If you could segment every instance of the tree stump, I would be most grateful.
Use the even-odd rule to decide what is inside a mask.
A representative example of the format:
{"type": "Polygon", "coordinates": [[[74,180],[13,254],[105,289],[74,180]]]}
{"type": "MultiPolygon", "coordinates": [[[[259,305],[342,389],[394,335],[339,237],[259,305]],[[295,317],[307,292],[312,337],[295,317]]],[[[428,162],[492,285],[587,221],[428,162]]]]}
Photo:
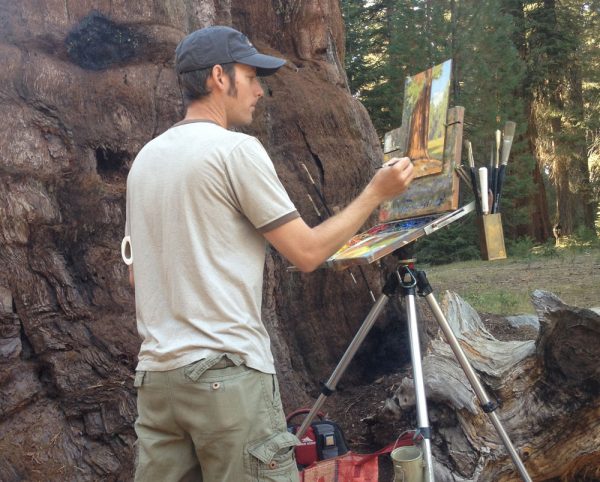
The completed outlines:
{"type": "MultiPolygon", "coordinates": [[[[448,292],[441,305],[451,327],[490,398],[501,402],[497,414],[533,480],[590,481],[600,479],[600,375],[600,315],[590,310],[568,306],[550,292],[534,291],[532,298],[541,324],[537,340],[513,341],[499,341],[486,329],[477,313],[456,294],[448,292]]],[[[520,480],[518,472],[488,417],[481,409],[477,398],[440,329],[428,342],[423,361],[423,367],[430,419],[432,423],[436,481],[507,481],[520,480]]],[[[404,377],[383,411],[402,419],[408,412],[413,418],[414,396],[412,378],[404,377]]]]}

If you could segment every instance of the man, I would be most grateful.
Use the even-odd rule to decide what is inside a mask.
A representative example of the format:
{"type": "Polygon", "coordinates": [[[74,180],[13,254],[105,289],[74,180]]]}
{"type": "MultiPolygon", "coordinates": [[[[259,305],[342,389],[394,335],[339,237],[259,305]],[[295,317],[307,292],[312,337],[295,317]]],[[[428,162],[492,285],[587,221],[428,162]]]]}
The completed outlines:
{"type": "Polygon", "coordinates": [[[273,165],[258,139],[227,129],[249,125],[263,92],[257,77],[274,74],[286,61],[259,53],[242,33],[227,27],[209,27],[190,34],[177,46],[175,64],[186,107],[186,118],[144,146],[134,161],[127,182],[127,233],[130,237],[133,262],[130,278],[135,284],[137,325],[142,340],[135,382],[138,392],[138,460],[135,479],[139,481],[178,481],[231,482],[298,479],[292,450],[298,439],[287,432],[268,336],[260,317],[266,240],[302,271],[314,270],[358,230],[378,204],[401,193],[412,180],[412,166],[407,157],[378,172],[360,195],[344,211],[311,229],[300,217],[276,175],[273,165]]]}

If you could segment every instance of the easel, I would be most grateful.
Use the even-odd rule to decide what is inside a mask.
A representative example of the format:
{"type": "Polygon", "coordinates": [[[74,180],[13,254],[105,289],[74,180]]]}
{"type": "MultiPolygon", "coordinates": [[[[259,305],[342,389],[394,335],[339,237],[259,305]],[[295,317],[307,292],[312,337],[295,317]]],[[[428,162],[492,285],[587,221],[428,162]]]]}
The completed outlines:
{"type": "MultiPolygon", "coordinates": [[[[460,164],[464,107],[455,107],[448,110],[446,125],[446,140],[444,148],[444,159],[449,160],[439,177],[440,183],[434,187],[446,200],[442,207],[447,210],[456,210],[448,216],[439,218],[439,225],[432,224],[421,231],[416,231],[370,257],[365,256],[362,260],[350,259],[334,259],[335,268],[343,268],[357,264],[369,263],[381,257],[391,253],[399,260],[396,269],[389,276],[379,297],[365,319],[328,381],[324,384],[320,395],[295,435],[302,437],[319,411],[327,397],[335,391],[338,382],[366,336],[391,297],[398,296],[402,299],[406,308],[416,400],[417,420],[418,428],[417,433],[423,454],[425,482],[434,482],[433,460],[431,446],[431,438],[422,368],[415,300],[416,292],[426,299],[439,325],[481,404],[483,411],[487,413],[523,480],[527,482],[532,481],[495,412],[498,405],[488,397],[437,302],[424,272],[414,269],[414,264],[406,250],[416,239],[456,220],[474,209],[474,203],[457,210],[458,198],[458,180],[453,168],[460,164]]],[[[390,155],[403,155],[406,140],[405,129],[399,128],[387,134],[384,152],[390,155]]],[[[427,214],[430,208],[425,207],[422,214],[427,214]]]]}
{"type": "Polygon", "coordinates": [[[504,429],[495,413],[498,405],[488,397],[432,293],[431,287],[424,272],[415,269],[407,249],[417,239],[455,221],[474,209],[475,202],[458,210],[458,178],[454,169],[460,164],[463,130],[464,108],[457,106],[446,110],[443,152],[440,170],[430,170],[428,144],[430,129],[423,133],[423,126],[428,125],[433,84],[422,79],[432,79],[434,68],[438,71],[440,80],[445,78],[443,86],[448,96],[451,60],[406,80],[405,103],[408,98],[409,81],[423,84],[408,120],[404,119],[401,127],[387,133],[384,139],[384,159],[394,156],[403,156],[415,151],[416,161],[426,160],[422,173],[401,196],[382,205],[377,231],[367,231],[365,239],[359,235],[354,245],[350,240],[347,250],[343,248],[326,262],[325,266],[340,270],[357,264],[369,264],[391,253],[399,260],[396,268],[388,277],[382,291],[330,378],[323,386],[321,394],[295,434],[301,439],[328,396],[334,392],[338,382],[366,336],[390,299],[395,296],[400,296],[406,309],[415,392],[418,428],[414,439],[420,443],[423,454],[424,478],[425,482],[434,482],[434,476],[431,437],[422,367],[415,299],[416,293],[425,298],[439,325],[481,404],[483,411],[487,413],[523,480],[527,482],[531,479],[504,429]],[[386,238],[377,238],[380,226],[385,234],[388,222],[434,214],[450,212],[419,228],[391,234],[386,238]],[[420,155],[424,148],[426,156],[420,155]],[[444,67],[448,74],[444,78],[444,67]]]}
{"type": "Polygon", "coordinates": [[[299,439],[303,436],[328,396],[334,392],[338,382],[366,336],[392,296],[399,296],[403,299],[407,317],[415,391],[418,429],[417,433],[421,439],[420,443],[423,454],[425,482],[434,482],[434,475],[431,445],[431,429],[429,424],[422,366],[415,300],[416,294],[425,298],[445,337],[481,404],[482,409],[489,417],[524,482],[532,482],[525,467],[496,414],[498,404],[490,399],[475,373],[435,298],[424,271],[415,270],[413,259],[405,259],[405,251],[403,247],[393,254],[400,259],[397,268],[389,276],[383,288],[382,293],[370,311],[329,379],[323,386],[321,394],[304,420],[297,432],[299,439]]]}

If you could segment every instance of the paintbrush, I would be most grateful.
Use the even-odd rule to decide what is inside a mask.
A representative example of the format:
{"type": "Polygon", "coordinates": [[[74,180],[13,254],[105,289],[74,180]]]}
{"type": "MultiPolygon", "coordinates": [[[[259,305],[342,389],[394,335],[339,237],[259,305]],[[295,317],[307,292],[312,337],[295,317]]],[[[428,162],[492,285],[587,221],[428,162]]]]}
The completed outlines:
{"type": "Polygon", "coordinates": [[[469,170],[471,185],[474,195],[476,204],[476,208],[477,214],[481,215],[482,212],[481,209],[480,195],[477,182],[477,177],[472,149],[472,145],[470,141],[466,140],[465,145],[467,149],[467,154],[469,166],[469,170]]]}
{"type": "Polygon", "coordinates": [[[380,166],[378,166],[374,169],[379,169],[385,167],[391,167],[396,164],[400,160],[396,160],[396,161],[389,163],[384,164],[380,166]]]}
{"type": "Polygon", "coordinates": [[[487,215],[489,211],[488,186],[488,169],[485,167],[480,167],[479,170],[479,175],[481,195],[481,199],[482,211],[483,215],[487,215]]]}
{"type": "MultiPolygon", "coordinates": [[[[325,200],[320,190],[311,175],[305,164],[301,162],[301,166],[302,166],[320,201],[329,216],[333,215],[332,214],[329,209],[325,200]]],[[[313,206],[318,215],[322,220],[321,214],[313,200],[309,194],[308,196],[313,206]]]]}
{"type": "MultiPolygon", "coordinates": [[[[492,176],[494,165],[494,147],[492,143],[490,150],[490,157],[488,169],[487,173],[488,179],[487,177],[488,182],[488,184],[487,182],[488,187],[492,185],[492,176]]],[[[482,197],[483,195],[483,190],[482,192],[482,197]]]]}
{"type": "Polygon", "coordinates": [[[463,166],[458,166],[454,168],[456,172],[463,182],[464,182],[468,185],[471,186],[471,181],[470,177],[466,172],[466,168],[463,166]]]}
{"type": "Polygon", "coordinates": [[[501,161],[497,177],[497,190],[494,203],[494,212],[498,212],[499,208],[502,189],[505,176],[506,167],[508,162],[510,152],[516,128],[516,123],[511,121],[507,121],[504,126],[501,161]]]}

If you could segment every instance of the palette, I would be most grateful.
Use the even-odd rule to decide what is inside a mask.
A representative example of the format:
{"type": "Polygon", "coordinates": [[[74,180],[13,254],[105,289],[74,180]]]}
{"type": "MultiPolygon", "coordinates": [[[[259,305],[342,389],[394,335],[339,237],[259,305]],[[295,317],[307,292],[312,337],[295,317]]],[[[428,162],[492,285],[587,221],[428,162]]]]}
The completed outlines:
{"type": "Polygon", "coordinates": [[[368,264],[378,260],[402,247],[455,221],[475,210],[475,203],[473,202],[461,208],[442,216],[436,215],[413,219],[403,220],[377,225],[369,230],[354,236],[349,241],[324,263],[323,267],[327,267],[335,269],[344,269],[353,265],[368,264]]]}

